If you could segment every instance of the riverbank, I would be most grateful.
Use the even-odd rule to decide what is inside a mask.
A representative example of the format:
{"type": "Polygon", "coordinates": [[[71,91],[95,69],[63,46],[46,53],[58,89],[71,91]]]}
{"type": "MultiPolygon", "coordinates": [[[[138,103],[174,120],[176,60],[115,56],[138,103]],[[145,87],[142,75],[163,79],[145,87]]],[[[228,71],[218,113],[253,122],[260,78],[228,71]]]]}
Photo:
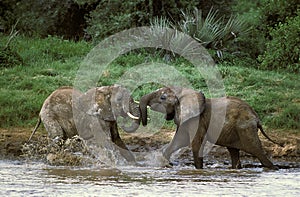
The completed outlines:
{"type": "MultiPolygon", "coordinates": [[[[260,138],[267,153],[271,156],[273,160],[284,160],[292,162],[300,162],[300,137],[299,132],[291,130],[285,131],[269,131],[267,132],[270,137],[276,141],[284,144],[284,147],[281,147],[269,141],[260,135],[260,138]]],[[[9,159],[17,159],[21,157],[22,153],[22,147],[27,141],[31,133],[31,128],[19,128],[0,128],[0,158],[9,159]]],[[[122,132],[120,133],[121,137],[127,145],[131,151],[138,152],[142,152],[153,150],[157,150],[166,144],[172,139],[174,132],[171,130],[162,129],[161,131],[154,134],[150,136],[145,136],[141,134],[130,134],[122,132]]],[[[209,154],[219,158],[226,157],[227,160],[229,160],[229,156],[225,148],[217,146],[215,146],[209,154]]],[[[40,140],[47,144],[47,134],[44,128],[40,128],[33,137],[33,141],[40,140]]],[[[248,155],[242,152],[241,157],[246,157],[250,155],[248,155]]]]}

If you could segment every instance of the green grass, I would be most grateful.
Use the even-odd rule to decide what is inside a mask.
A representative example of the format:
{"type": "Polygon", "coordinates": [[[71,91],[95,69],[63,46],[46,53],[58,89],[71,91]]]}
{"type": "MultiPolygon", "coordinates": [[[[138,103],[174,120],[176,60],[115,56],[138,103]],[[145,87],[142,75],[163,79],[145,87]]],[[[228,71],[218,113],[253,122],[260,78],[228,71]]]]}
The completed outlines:
{"type": "Polygon", "coordinates": [[[239,97],[248,102],[255,110],[258,113],[264,124],[272,128],[279,128],[300,129],[300,91],[299,87],[300,81],[298,74],[282,73],[272,71],[258,70],[253,68],[249,68],[233,66],[220,66],[220,69],[223,74],[227,95],[231,95],[239,97]]]}
{"type": "MultiPolygon", "coordinates": [[[[28,126],[33,127],[37,119],[40,108],[42,104],[49,94],[60,86],[72,85],[78,69],[82,60],[93,47],[90,43],[66,41],[55,37],[49,37],[45,39],[18,37],[11,44],[11,50],[17,51],[23,60],[23,64],[10,67],[0,67],[0,127],[13,127],[28,126]]],[[[218,65],[218,69],[222,75],[227,95],[237,96],[247,101],[258,113],[264,125],[270,128],[279,129],[300,129],[300,80],[299,75],[288,73],[283,71],[279,72],[262,70],[249,66],[249,60],[247,60],[247,67],[243,65],[243,60],[232,63],[224,62],[218,65]]],[[[159,53],[152,55],[146,52],[139,53],[131,53],[121,56],[110,64],[107,68],[105,74],[99,80],[99,85],[108,85],[116,83],[118,80],[126,71],[134,66],[148,62],[158,62],[171,65],[184,75],[189,81],[193,85],[194,89],[201,90],[210,98],[209,92],[204,80],[199,72],[185,60],[181,58],[175,58],[170,61],[165,61],[159,53]]],[[[138,100],[142,95],[154,90],[162,84],[145,84],[134,92],[134,97],[138,100]]],[[[0,47],[5,44],[7,37],[0,35],[0,47]]]]}
{"type": "MultiPolygon", "coordinates": [[[[49,37],[45,39],[31,39],[20,36],[15,38],[10,46],[11,50],[17,52],[23,58],[23,64],[10,67],[0,67],[0,127],[19,126],[32,126],[36,122],[41,105],[50,93],[61,86],[72,85],[76,72],[83,57],[88,53],[92,46],[85,42],[79,42],[77,43],[63,40],[53,37],[49,37]]],[[[8,38],[0,34],[0,47],[4,45],[8,38]]]]}

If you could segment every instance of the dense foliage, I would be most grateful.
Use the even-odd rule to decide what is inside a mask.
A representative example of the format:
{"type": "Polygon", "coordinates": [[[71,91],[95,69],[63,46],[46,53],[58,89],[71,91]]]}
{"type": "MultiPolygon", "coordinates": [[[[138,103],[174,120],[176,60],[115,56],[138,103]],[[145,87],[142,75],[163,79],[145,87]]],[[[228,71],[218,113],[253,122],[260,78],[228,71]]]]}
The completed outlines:
{"type": "Polygon", "coordinates": [[[300,48],[299,44],[300,34],[300,2],[296,0],[289,0],[285,1],[281,0],[265,0],[260,8],[261,24],[258,28],[260,28],[264,36],[265,41],[264,50],[260,55],[258,59],[261,63],[261,68],[274,69],[284,69],[288,71],[293,72],[299,73],[300,55],[300,48]]]}
{"type": "Polygon", "coordinates": [[[23,0],[2,0],[0,4],[0,30],[9,33],[12,26],[17,23],[17,28],[22,34],[46,37],[52,35],[75,40],[85,39],[92,40],[96,43],[110,35],[123,30],[139,26],[150,25],[157,18],[164,18],[170,21],[175,27],[196,38],[206,46],[216,51],[219,58],[226,61],[231,61],[237,58],[251,58],[253,62],[245,66],[253,66],[266,69],[284,69],[295,72],[299,72],[299,49],[296,45],[299,32],[299,15],[300,3],[296,0],[268,0],[240,1],[236,0],[224,1],[220,0],[194,1],[181,0],[177,1],[141,0],[134,1],[130,0],[121,1],[117,0],[70,0],[66,1],[52,0],[35,0],[31,1],[23,0]],[[252,31],[246,31],[248,34],[241,34],[247,29],[252,31]],[[278,61],[273,62],[275,55],[278,61]],[[283,34],[288,31],[288,35],[283,34]]]}
{"type": "Polygon", "coordinates": [[[272,69],[284,69],[293,72],[300,73],[300,44],[299,46],[300,40],[300,9],[297,16],[292,18],[288,18],[285,23],[279,22],[275,27],[270,29],[270,35],[272,39],[268,43],[267,41],[266,49],[265,53],[258,58],[262,61],[261,67],[272,69]]]}
{"type": "Polygon", "coordinates": [[[89,6],[81,7],[72,0],[65,1],[53,0],[35,0],[31,1],[25,0],[4,0],[1,4],[2,11],[0,8],[0,17],[1,27],[4,32],[9,32],[12,25],[18,21],[18,29],[22,31],[23,34],[29,35],[40,36],[44,37],[50,35],[55,35],[70,39],[78,39],[84,36],[84,28],[86,28],[86,24],[84,16],[87,14],[90,8],[89,6]]]}

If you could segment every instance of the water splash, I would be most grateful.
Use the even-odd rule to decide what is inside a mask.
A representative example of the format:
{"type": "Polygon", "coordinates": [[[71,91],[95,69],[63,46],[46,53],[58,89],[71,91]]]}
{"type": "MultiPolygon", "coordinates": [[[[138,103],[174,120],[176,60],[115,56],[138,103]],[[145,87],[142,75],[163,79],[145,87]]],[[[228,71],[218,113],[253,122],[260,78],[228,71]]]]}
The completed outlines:
{"type": "Polygon", "coordinates": [[[137,165],[147,167],[167,167],[169,166],[169,162],[163,155],[161,150],[155,150],[157,151],[146,152],[136,153],[137,163],[137,165]]]}
{"type": "Polygon", "coordinates": [[[58,166],[86,166],[97,165],[105,167],[115,167],[128,164],[127,160],[122,156],[121,151],[123,151],[110,141],[105,141],[101,144],[97,143],[89,143],[77,135],[64,141],[62,140],[52,140],[42,139],[37,141],[33,141],[28,144],[24,144],[22,149],[23,155],[21,156],[28,160],[41,160],[51,165],[58,166]]]}

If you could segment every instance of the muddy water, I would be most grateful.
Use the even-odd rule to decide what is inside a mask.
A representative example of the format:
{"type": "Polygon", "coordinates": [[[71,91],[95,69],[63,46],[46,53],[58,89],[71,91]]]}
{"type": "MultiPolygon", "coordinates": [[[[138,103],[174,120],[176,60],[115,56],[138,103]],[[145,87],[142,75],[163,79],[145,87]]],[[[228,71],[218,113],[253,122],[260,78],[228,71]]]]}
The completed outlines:
{"type": "Polygon", "coordinates": [[[191,166],[173,166],[172,168],[150,167],[127,166],[115,168],[102,168],[98,166],[80,167],[56,167],[41,163],[35,163],[22,161],[0,160],[0,196],[165,196],[234,196],[299,196],[300,192],[300,168],[281,169],[278,171],[271,171],[261,168],[247,168],[240,170],[230,170],[223,166],[210,166],[203,170],[196,170],[191,166]]]}

